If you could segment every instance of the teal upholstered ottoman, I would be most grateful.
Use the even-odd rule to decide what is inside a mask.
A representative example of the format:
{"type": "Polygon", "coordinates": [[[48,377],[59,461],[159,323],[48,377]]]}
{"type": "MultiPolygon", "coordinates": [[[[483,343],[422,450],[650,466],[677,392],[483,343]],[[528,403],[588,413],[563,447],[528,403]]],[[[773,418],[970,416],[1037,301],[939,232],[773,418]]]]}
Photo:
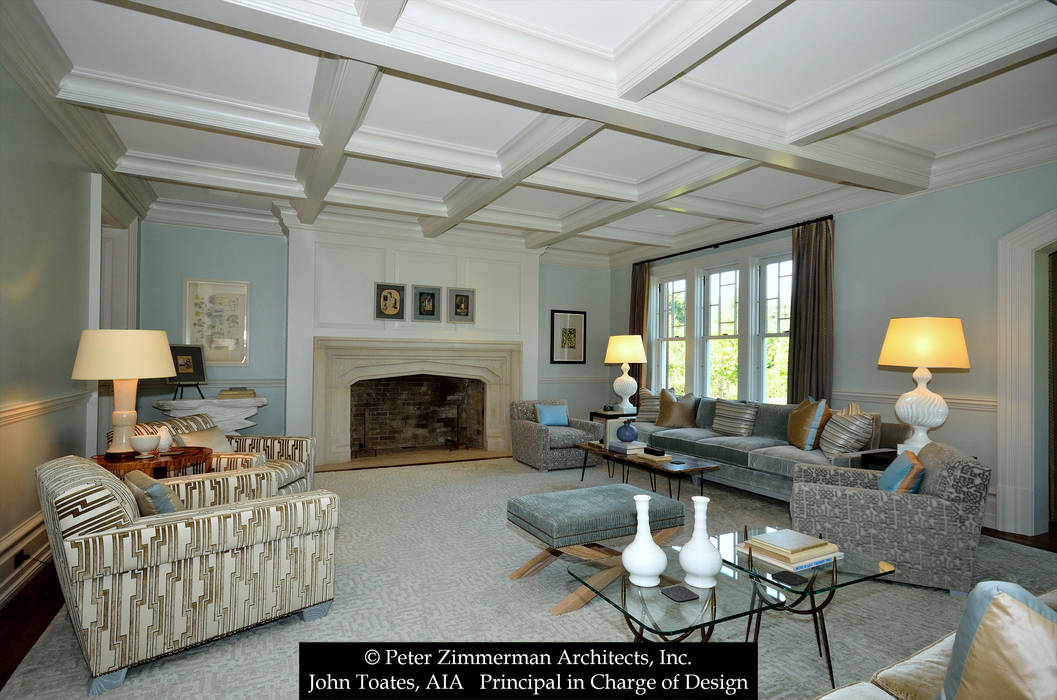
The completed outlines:
{"type": "MultiPolygon", "coordinates": [[[[643,493],[650,496],[650,525],[656,542],[663,543],[684,525],[685,509],[682,502],[626,484],[614,484],[586,488],[521,496],[509,500],[507,507],[508,520],[543,542],[547,548],[509,576],[513,579],[533,575],[565,553],[584,559],[610,558],[614,565],[600,573],[598,584],[603,586],[623,572],[617,550],[598,544],[599,541],[635,534],[637,526],[637,516],[633,496],[643,493]]],[[[579,609],[595,594],[588,588],[583,586],[551,610],[552,615],[579,609]]]]}

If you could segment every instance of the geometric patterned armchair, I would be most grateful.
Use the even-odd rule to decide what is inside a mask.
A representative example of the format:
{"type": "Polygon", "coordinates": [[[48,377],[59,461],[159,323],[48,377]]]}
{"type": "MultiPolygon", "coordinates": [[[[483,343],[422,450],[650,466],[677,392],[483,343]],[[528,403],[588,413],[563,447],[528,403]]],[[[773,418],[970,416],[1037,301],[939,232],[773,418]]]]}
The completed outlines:
{"type": "MultiPolygon", "coordinates": [[[[514,401],[510,405],[512,452],[514,458],[541,471],[556,469],[579,468],[584,464],[584,449],[572,447],[579,442],[597,441],[602,439],[603,425],[599,422],[568,418],[569,426],[545,426],[538,423],[536,417],[535,404],[566,405],[566,400],[538,400],[534,401],[514,401]]],[[[592,466],[601,463],[600,455],[588,451],[588,465],[592,466]]]]}
{"type": "Polygon", "coordinates": [[[159,480],[174,490],[188,510],[141,517],[135,498],[122,481],[90,460],[68,455],[36,467],[37,488],[52,553],[71,623],[91,674],[90,695],[122,684],[128,668],[206,641],[298,612],[307,620],[325,615],[334,596],[334,537],[339,515],[338,495],[325,490],[277,496],[279,471],[268,467],[192,475],[159,480]]]}
{"type": "MultiPolygon", "coordinates": [[[[242,435],[226,435],[235,452],[214,452],[211,458],[210,467],[213,472],[268,465],[280,471],[280,493],[294,493],[312,490],[314,481],[314,437],[242,435]]],[[[195,414],[184,417],[171,418],[135,424],[133,431],[135,435],[156,434],[161,426],[167,426],[174,437],[179,434],[204,430],[216,427],[212,418],[205,414],[195,414]]]]}
{"type": "Polygon", "coordinates": [[[992,470],[973,458],[945,444],[930,441],[917,455],[925,469],[925,476],[919,493],[901,493],[876,490],[882,472],[812,464],[796,464],[790,508],[793,529],[832,541],[840,546],[895,565],[891,578],[896,581],[966,592],[972,587],[973,562],[980,535],[984,506],[992,470]]]}

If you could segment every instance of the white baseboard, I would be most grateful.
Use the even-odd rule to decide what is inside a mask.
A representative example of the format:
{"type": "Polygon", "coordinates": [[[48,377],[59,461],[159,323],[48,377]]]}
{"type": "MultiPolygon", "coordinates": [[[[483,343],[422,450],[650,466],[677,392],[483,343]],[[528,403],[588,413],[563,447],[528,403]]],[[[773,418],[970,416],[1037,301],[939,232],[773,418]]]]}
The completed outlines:
{"type": "Polygon", "coordinates": [[[0,539],[0,571],[9,572],[0,583],[0,609],[4,606],[46,566],[50,565],[52,554],[47,538],[42,514],[38,512],[19,525],[0,539]],[[24,550],[28,557],[19,567],[14,568],[14,559],[17,553],[24,550]]]}

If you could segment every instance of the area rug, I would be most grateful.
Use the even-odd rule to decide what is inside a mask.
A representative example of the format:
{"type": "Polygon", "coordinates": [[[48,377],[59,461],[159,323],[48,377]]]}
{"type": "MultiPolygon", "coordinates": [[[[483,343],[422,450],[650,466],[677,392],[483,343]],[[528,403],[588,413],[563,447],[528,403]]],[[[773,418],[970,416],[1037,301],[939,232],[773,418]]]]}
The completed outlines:
{"type": "MultiPolygon", "coordinates": [[[[510,496],[611,483],[604,468],[591,469],[581,484],[579,470],[541,473],[508,459],[317,474],[317,486],[340,493],[342,516],[337,538],[336,596],[330,615],[308,624],[293,616],[131,669],[123,686],[104,694],[104,698],[296,698],[299,641],[631,641],[617,610],[597,599],[574,613],[553,617],[547,611],[577,586],[559,561],[533,577],[510,581],[506,576],[539,551],[539,543],[505,521],[505,503],[510,496]]],[[[954,629],[966,602],[943,591],[887,582],[865,582],[841,590],[826,613],[837,685],[868,679],[877,670],[924,647],[954,629]]],[[[824,662],[818,657],[810,618],[777,613],[764,616],[759,643],[760,698],[811,699],[829,688],[824,662]]],[[[0,698],[66,698],[82,695],[90,677],[63,609],[0,692],[0,698]]],[[[975,579],[1012,579],[1037,594],[1057,587],[1057,554],[982,536],[975,579]]],[[[789,526],[788,504],[707,483],[710,532],[714,534],[750,526],[789,526]]],[[[719,626],[712,640],[741,641],[745,625],[736,620],[719,626]]],[[[631,482],[648,489],[646,476],[634,471],[631,482]]],[[[673,543],[690,536],[692,517],[673,543]]],[[[683,500],[690,506],[690,489],[683,489],[683,500]]]]}

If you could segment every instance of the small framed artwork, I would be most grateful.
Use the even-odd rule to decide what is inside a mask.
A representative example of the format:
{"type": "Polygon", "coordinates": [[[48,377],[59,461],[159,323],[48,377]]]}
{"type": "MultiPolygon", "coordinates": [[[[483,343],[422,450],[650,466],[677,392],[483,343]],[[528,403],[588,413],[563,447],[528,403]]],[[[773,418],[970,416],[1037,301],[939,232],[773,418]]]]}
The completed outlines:
{"type": "Polygon", "coordinates": [[[184,279],[184,309],[183,338],[185,344],[202,346],[205,363],[215,365],[248,366],[250,282],[232,281],[184,279]]]}
{"type": "Polygon", "coordinates": [[[586,364],[585,346],[586,334],[586,311],[551,310],[551,352],[550,363],[555,364],[586,364]]]}
{"type": "Polygon", "coordinates": [[[441,309],[442,296],[440,287],[419,285],[412,285],[413,321],[433,321],[438,322],[442,320],[441,309]]]}
{"type": "Polygon", "coordinates": [[[476,311],[475,290],[466,288],[447,288],[448,321],[452,323],[474,323],[476,311]]]}
{"type": "Polygon", "coordinates": [[[374,319],[382,320],[402,321],[406,319],[406,285],[394,283],[375,283],[374,319]]]}
{"type": "Polygon", "coordinates": [[[176,375],[165,380],[170,384],[202,384],[207,383],[203,347],[199,345],[188,345],[176,344],[170,346],[174,366],[176,371],[176,375]]]}

